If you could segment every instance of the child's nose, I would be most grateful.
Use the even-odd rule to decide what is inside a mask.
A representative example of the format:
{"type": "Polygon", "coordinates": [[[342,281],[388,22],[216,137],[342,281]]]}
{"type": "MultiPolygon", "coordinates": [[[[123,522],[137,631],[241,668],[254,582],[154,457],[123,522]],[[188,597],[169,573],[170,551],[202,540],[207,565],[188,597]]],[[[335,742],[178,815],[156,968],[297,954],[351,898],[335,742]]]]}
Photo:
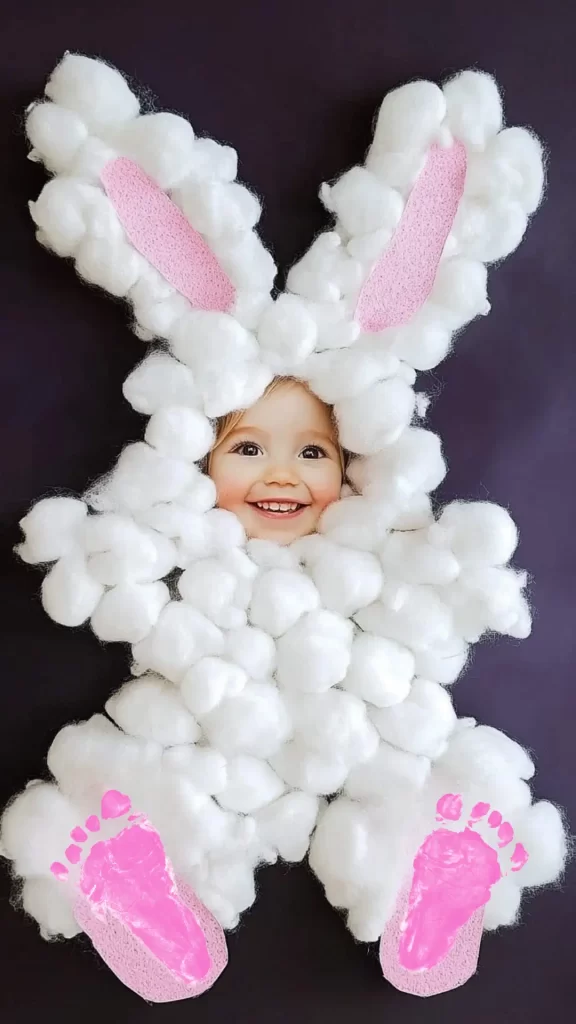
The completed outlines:
{"type": "Polygon", "coordinates": [[[296,486],[299,482],[299,477],[294,468],[288,463],[279,463],[270,467],[264,477],[264,482],[269,485],[276,484],[280,486],[296,486]]]}

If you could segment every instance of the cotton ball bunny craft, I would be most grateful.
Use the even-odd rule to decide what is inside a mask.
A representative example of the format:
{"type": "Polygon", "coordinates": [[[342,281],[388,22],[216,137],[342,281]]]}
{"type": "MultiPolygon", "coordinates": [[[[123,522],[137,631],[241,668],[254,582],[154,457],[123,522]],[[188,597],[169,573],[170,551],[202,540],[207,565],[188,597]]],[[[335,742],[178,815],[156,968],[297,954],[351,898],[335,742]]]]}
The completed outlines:
{"type": "Polygon", "coordinates": [[[141,113],[138,99],[117,71],[100,61],[68,53],[48,81],[45,99],[27,110],[31,155],[53,175],[30,208],[40,243],[73,261],[80,276],[129,302],[135,331],[147,343],[159,341],[123,385],[127,401],[148,419],[143,440],[126,446],[112,470],[83,497],[44,498],[22,519],[24,561],[49,565],[42,587],[42,604],[53,620],[69,626],[88,622],[99,639],[132,644],[133,674],[109,699],[104,714],[60,729],[47,755],[53,781],[32,783],[3,812],[2,847],[22,885],[22,904],[46,938],[85,931],[118,978],[150,1002],[198,996],[215,982],[227,962],[225,934],[255,899],[254,873],[260,864],[308,859],[332,905],[345,911],[352,934],[362,942],[380,941],[383,975],[402,990],[427,996],[463,984],[476,968],[481,931],[516,922],[523,888],[554,882],[562,870],[567,845],[560,814],[550,802],[531,802],[532,761],[520,746],[495,729],[456,716],[449,691],[466,664],[469,647],[489,631],[522,638],[531,632],[524,574],[511,566],[518,533],[507,511],[488,503],[452,502],[436,515],[429,497],[447,472],[439,439],[420,424],[427,400],[413,391],[417,371],[433,368],[448,354],[456,331],[489,310],[486,265],[508,255],[519,243],[544,187],[540,143],[525,129],[504,128],[499,91],[490,76],[467,70],[440,87],[422,80],[394,90],[383,101],[366,161],[320,191],[333,222],[289,273],[287,292],[271,298],[275,266],[254,231],[261,206],[237,179],[235,150],[195,136],[188,121],[171,113],[141,113]]]}

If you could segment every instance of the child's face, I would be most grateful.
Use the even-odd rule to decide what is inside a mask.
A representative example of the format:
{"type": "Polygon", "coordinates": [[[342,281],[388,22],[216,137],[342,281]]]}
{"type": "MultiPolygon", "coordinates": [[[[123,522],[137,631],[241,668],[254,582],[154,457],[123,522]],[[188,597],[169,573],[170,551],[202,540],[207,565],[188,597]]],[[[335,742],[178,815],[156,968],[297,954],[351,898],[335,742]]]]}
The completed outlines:
{"type": "Polygon", "coordinates": [[[214,450],[211,457],[209,473],[216,485],[218,507],[232,511],[242,523],[249,537],[287,544],[314,531],[323,510],[339,497],[342,483],[340,451],[329,409],[302,385],[295,383],[275,389],[245,412],[236,426],[214,450]]]}

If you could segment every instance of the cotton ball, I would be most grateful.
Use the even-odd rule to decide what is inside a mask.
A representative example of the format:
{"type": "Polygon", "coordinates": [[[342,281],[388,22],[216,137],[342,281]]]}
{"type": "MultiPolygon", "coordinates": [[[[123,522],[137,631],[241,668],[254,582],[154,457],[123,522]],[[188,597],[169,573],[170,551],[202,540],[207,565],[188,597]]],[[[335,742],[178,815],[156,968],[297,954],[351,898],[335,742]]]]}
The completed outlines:
{"type": "Polygon", "coordinates": [[[378,382],[366,391],[336,403],[335,410],[339,426],[340,443],[347,449],[358,454],[371,454],[396,441],[411,419],[415,408],[415,394],[406,382],[398,378],[378,382]]]}
{"type": "Polygon", "coordinates": [[[287,293],[281,295],[267,307],[260,321],[258,329],[258,337],[263,357],[276,372],[298,365],[313,351],[317,337],[317,326],[314,319],[307,310],[303,302],[296,296],[287,293]]]}
{"type": "Polygon", "coordinates": [[[222,857],[212,862],[210,868],[210,884],[230,902],[238,914],[252,905],[256,897],[253,868],[251,864],[242,862],[230,857],[222,857]]]}
{"type": "Polygon", "coordinates": [[[563,871],[568,852],[568,840],[561,814],[557,807],[547,801],[539,801],[527,808],[517,822],[514,822],[514,840],[523,844],[529,856],[527,862],[521,870],[511,876],[516,885],[522,887],[548,884],[556,881],[563,871]]]}
{"type": "Polygon", "coordinates": [[[390,344],[391,350],[398,358],[403,360],[416,370],[425,371],[432,369],[438,365],[447,355],[451,346],[452,336],[450,331],[444,324],[436,322],[429,322],[423,317],[417,315],[409,324],[396,328],[390,335],[391,339],[390,344]]]}
{"type": "Polygon", "coordinates": [[[488,502],[452,502],[444,508],[436,525],[429,530],[429,536],[432,543],[449,547],[460,564],[465,567],[487,566],[501,566],[508,562],[515,550],[518,542],[517,528],[508,512],[499,506],[488,502]]]}
{"type": "Polygon", "coordinates": [[[87,512],[87,508],[84,502],[77,499],[64,497],[55,497],[40,500],[35,504],[27,515],[20,520],[20,526],[24,534],[25,542],[17,547],[18,554],[25,562],[33,564],[53,561],[68,553],[82,541],[87,512]]]}
{"type": "Polygon", "coordinates": [[[263,761],[251,756],[241,755],[231,759],[228,763],[228,782],[224,790],[218,794],[217,799],[224,808],[244,814],[253,813],[275,800],[283,794],[285,786],[270,766],[263,761]]]}
{"type": "Polygon", "coordinates": [[[162,759],[163,767],[169,771],[184,775],[199,792],[211,795],[217,794],[225,787],[227,780],[227,764],[224,754],[211,748],[187,743],[183,745],[171,746],[164,751],[162,759]]]}
{"type": "Polygon", "coordinates": [[[437,643],[433,647],[415,652],[415,674],[445,685],[453,683],[458,677],[466,664],[468,657],[468,644],[460,637],[454,636],[442,643],[437,643]]]}
{"type": "MultiPolygon", "coordinates": [[[[212,530],[203,510],[195,511],[192,502],[190,507],[179,502],[158,502],[149,509],[139,513],[139,519],[160,533],[176,540],[177,556],[177,565],[182,568],[186,566],[192,561],[206,556],[213,551],[213,542],[212,530]]],[[[190,492],[181,495],[181,500],[188,502],[190,492]]],[[[199,476],[198,481],[203,479],[199,476]]]]}
{"type": "Polygon", "coordinates": [[[297,740],[310,749],[336,756],[347,764],[351,765],[367,761],[374,753],[378,745],[379,739],[376,731],[368,719],[364,702],[356,696],[337,689],[331,689],[326,692],[301,695],[289,702],[297,740]]]}
{"type": "Polygon", "coordinates": [[[518,919],[520,907],[520,893],[517,887],[511,879],[503,877],[492,886],[489,900],[485,908],[482,927],[486,930],[491,931],[503,926],[514,925],[518,919]]]}
{"type": "Polygon", "coordinates": [[[394,376],[398,373],[400,365],[397,357],[381,347],[376,349],[360,341],[348,348],[316,352],[307,360],[304,370],[313,390],[325,403],[332,404],[365,391],[377,382],[394,376]]]}
{"type": "Polygon", "coordinates": [[[352,801],[340,798],[329,805],[320,817],[312,840],[309,857],[310,866],[321,880],[360,881],[361,866],[369,843],[368,829],[369,822],[360,805],[352,801]]]}
{"type": "Polygon", "coordinates": [[[230,659],[247,672],[250,677],[256,679],[261,679],[271,675],[275,667],[276,657],[276,646],[271,636],[263,630],[247,625],[239,628],[230,630],[226,635],[226,654],[230,659]]]}
{"type": "Polygon", "coordinates": [[[266,388],[273,378],[272,368],[255,358],[245,360],[235,365],[232,361],[228,364],[215,364],[200,374],[199,383],[203,397],[205,414],[211,418],[221,416],[238,409],[250,409],[263,395],[266,388]]]}
{"type": "Polygon", "coordinates": [[[390,593],[383,593],[381,600],[361,610],[354,616],[355,620],[362,629],[396,641],[410,648],[415,652],[425,651],[449,640],[453,634],[453,616],[451,610],[434,591],[431,587],[411,585],[390,587],[390,593]]]}
{"type": "Polygon", "coordinates": [[[363,632],[354,638],[350,664],[342,685],[350,692],[378,707],[388,707],[401,702],[407,697],[410,691],[410,684],[415,672],[413,653],[394,641],[363,632]]]}
{"type": "Polygon", "coordinates": [[[246,232],[253,228],[259,219],[261,210],[259,200],[243,186],[235,182],[209,181],[198,181],[190,179],[179,188],[179,197],[184,213],[196,230],[210,238],[246,232]]]}
{"type": "Polygon", "coordinates": [[[339,790],[343,784],[348,773],[348,765],[334,753],[328,754],[309,750],[300,742],[291,742],[284,745],[271,759],[272,766],[289,786],[313,795],[328,795],[339,790]]]}
{"type": "Polygon", "coordinates": [[[178,581],[178,588],[184,600],[204,613],[218,625],[224,627],[245,624],[234,620],[239,614],[239,610],[231,607],[234,600],[237,584],[237,577],[217,560],[212,558],[194,562],[192,566],[184,572],[178,581]]]}
{"type": "Polygon", "coordinates": [[[487,298],[487,270],[484,264],[475,259],[468,259],[459,256],[440,262],[431,297],[431,301],[448,310],[455,316],[454,326],[464,325],[477,315],[488,313],[490,307],[487,298]]]}
{"type": "Polygon", "coordinates": [[[223,181],[232,181],[236,178],[238,159],[236,151],[232,147],[219,144],[210,138],[198,138],[195,142],[193,153],[192,175],[197,178],[216,178],[223,181]]]}
{"type": "Polygon", "coordinates": [[[421,679],[415,679],[406,700],[392,707],[377,709],[371,713],[372,719],[383,739],[408,752],[433,758],[440,756],[446,748],[446,741],[456,725],[456,718],[451,699],[447,691],[437,683],[421,679]]]}
{"type": "Polygon", "coordinates": [[[61,860],[71,829],[77,824],[75,808],[54,784],[32,783],[5,809],[1,821],[1,834],[2,846],[6,856],[14,862],[14,870],[19,875],[37,875],[50,877],[50,864],[55,860],[61,860]]]}
{"type": "Polygon", "coordinates": [[[211,247],[222,268],[229,277],[233,285],[241,292],[254,293],[251,298],[245,294],[237,297],[236,313],[243,306],[244,312],[253,311],[248,319],[253,319],[255,310],[262,308],[261,303],[268,300],[276,273],[276,267],[271,255],[264,247],[255,232],[251,231],[233,235],[228,234],[218,238],[211,238],[211,247]]]}
{"type": "Polygon", "coordinates": [[[487,629],[524,639],[531,632],[531,620],[529,608],[521,592],[526,582],[526,574],[506,568],[488,566],[464,569],[456,582],[445,588],[443,597],[452,607],[456,628],[468,642],[476,642],[487,629]]]}
{"type": "Polygon", "coordinates": [[[257,812],[256,817],[259,835],[263,842],[277,849],[283,859],[290,862],[297,862],[303,859],[308,849],[311,833],[315,825],[319,807],[319,802],[316,796],[301,792],[290,792],[257,812]]]}
{"type": "Polygon", "coordinates": [[[181,743],[193,743],[200,737],[200,728],[184,706],[177,690],[169,683],[157,676],[150,674],[127,683],[108,700],[105,706],[106,712],[126,733],[155,741],[166,747],[181,743]]]}
{"type": "Polygon", "coordinates": [[[139,101],[129,88],[127,83],[119,72],[102,61],[75,54],[67,53],[51,75],[45,90],[47,96],[55,102],[78,113],[91,126],[116,125],[136,117],[139,111],[139,101]]]}
{"type": "Polygon", "coordinates": [[[347,918],[347,926],[356,940],[362,942],[375,942],[379,940],[386,925],[394,913],[396,897],[396,890],[390,887],[382,892],[374,889],[370,889],[362,893],[350,909],[347,918]]]}
{"type": "Polygon", "coordinates": [[[371,501],[360,495],[352,495],[335,502],[328,506],[321,517],[319,527],[323,535],[336,544],[371,551],[381,543],[394,516],[394,508],[386,503],[371,501]]]}
{"type": "Polygon", "coordinates": [[[58,560],[42,582],[42,604],[46,612],[52,619],[60,624],[70,626],[79,626],[92,615],[104,592],[104,587],[89,575],[84,557],[76,554],[69,554],[58,560]]]}
{"type": "Polygon", "coordinates": [[[447,749],[442,756],[439,765],[443,771],[450,771],[457,777],[472,778],[476,784],[492,781],[499,782],[506,776],[528,780],[534,775],[534,766],[528,754],[520,745],[498,730],[488,726],[477,726],[473,728],[457,730],[451,737],[447,749]]]}
{"type": "MultiPolygon", "coordinates": [[[[524,235],[527,225],[527,216],[521,204],[514,200],[500,197],[489,203],[464,198],[459,207],[454,223],[452,233],[460,252],[471,260],[489,263],[504,258],[517,248],[524,235]]],[[[487,312],[490,306],[487,302],[484,310],[478,308],[477,312],[487,312]]]]}
{"type": "Polygon", "coordinates": [[[225,509],[213,508],[206,513],[205,518],[211,532],[211,541],[213,550],[217,553],[227,553],[233,548],[242,546],[246,539],[244,528],[235,514],[225,509]]]}
{"type": "Polygon", "coordinates": [[[215,657],[203,657],[186,672],[181,684],[181,694],[185,704],[194,714],[201,716],[210,712],[222,701],[225,696],[235,696],[243,690],[248,678],[247,673],[240,667],[221,658],[215,657]]]}
{"type": "Polygon", "coordinates": [[[431,525],[434,521],[434,515],[432,509],[432,503],[430,497],[426,493],[422,492],[410,497],[397,513],[391,524],[391,529],[399,531],[405,531],[420,530],[431,525]]]}
{"type": "Polygon", "coordinates": [[[491,76],[483,72],[467,70],[458,74],[443,86],[443,91],[446,103],[446,120],[451,130],[457,138],[478,147],[484,146],[490,137],[496,135],[502,125],[502,105],[497,85],[491,76]]]}
{"type": "Polygon", "coordinates": [[[178,505],[193,513],[203,513],[208,511],[213,508],[216,502],[216,487],[213,480],[204,473],[195,476],[190,487],[178,496],[178,505]]]}
{"type": "Polygon", "coordinates": [[[368,163],[379,154],[389,151],[422,150],[429,145],[445,116],[446,104],[442,91],[432,82],[421,80],[410,83],[392,91],[384,98],[379,111],[368,163]]]}
{"type": "Polygon", "coordinates": [[[146,509],[159,502],[173,500],[191,484],[197,471],[195,466],[160,454],[144,442],[137,442],[126,447],[119,457],[116,465],[109,477],[98,483],[88,494],[89,503],[99,510],[126,509],[132,512],[136,512],[146,509]]]}
{"type": "Polygon", "coordinates": [[[157,532],[138,525],[130,517],[113,514],[102,514],[89,516],[85,526],[85,548],[89,557],[87,563],[90,574],[99,582],[108,585],[133,581],[144,582],[154,581],[168,574],[176,565],[176,549],[171,541],[157,532]]]}
{"type": "Polygon", "coordinates": [[[180,320],[170,338],[170,344],[175,356],[198,373],[198,384],[211,368],[219,368],[221,372],[224,365],[237,363],[258,356],[258,347],[254,336],[244,328],[231,316],[225,313],[194,310],[180,320]]]}
{"type": "Polygon", "coordinates": [[[183,677],[187,668],[203,656],[220,654],[224,641],[221,631],[208,619],[194,609],[181,602],[172,601],[163,610],[156,624],[146,638],[134,645],[132,649],[137,674],[147,669],[157,672],[173,682],[179,682],[183,677]]]}
{"type": "Polygon", "coordinates": [[[300,617],[318,606],[319,602],[319,595],[312,581],[302,573],[287,569],[273,569],[263,573],[255,582],[253,594],[249,610],[249,617],[252,624],[262,629],[273,637],[279,637],[294,625],[300,617]]]}
{"type": "Polygon", "coordinates": [[[83,121],[72,111],[52,103],[43,102],[33,105],[26,118],[26,131],[34,150],[52,173],[60,173],[68,168],[79,148],[87,137],[87,130],[83,121]]]}
{"type": "Polygon", "coordinates": [[[442,456],[440,439],[436,434],[418,427],[408,427],[394,444],[373,455],[353,462],[348,471],[353,483],[369,498],[403,502],[422,491],[429,493],[437,488],[446,475],[446,466],[442,456]]]}
{"type": "Polygon", "coordinates": [[[168,602],[170,598],[168,587],[163,582],[145,583],[128,582],[117,585],[104,594],[91,617],[91,625],[94,632],[99,639],[106,642],[121,641],[136,643],[146,636],[157,621],[162,609],[168,602]]]}
{"type": "Polygon", "coordinates": [[[162,454],[187,461],[196,461],[204,457],[211,448],[214,438],[214,431],[208,419],[198,410],[184,406],[169,406],[161,409],[153,414],[146,429],[145,440],[153,447],[162,454]]]}
{"type": "Polygon", "coordinates": [[[427,757],[402,750],[382,741],[371,758],[351,769],[345,784],[345,790],[348,796],[355,800],[374,802],[385,804],[392,800],[406,804],[414,800],[415,795],[423,790],[429,778],[431,766],[430,761],[427,757]]]}
{"type": "Polygon", "coordinates": [[[451,582],[457,578],[460,570],[459,564],[451,551],[434,546],[427,542],[426,531],[412,531],[408,532],[393,532],[388,535],[380,554],[386,580],[396,579],[411,583],[430,584],[440,586],[451,582]]]}
{"type": "Polygon", "coordinates": [[[39,877],[32,877],[25,880],[21,894],[22,908],[38,922],[42,937],[49,940],[57,935],[69,939],[80,933],[82,929],[78,925],[74,916],[69,895],[64,893],[62,883],[53,878],[39,877]]]}
{"type": "Polygon", "coordinates": [[[137,162],[147,174],[151,176],[162,189],[171,189],[181,181],[189,171],[193,160],[194,134],[192,127],[186,119],[173,113],[164,111],[140,116],[112,134],[112,140],[124,155],[137,162]]]}
{"type": "Polygon", "coordinates": [[[382,572],[376,556],[368,552],[347,549],[334,545],[329,545],[325,554],[315,561],[310,570],[312,578],[318,590],[323,606],[327,609],[348,617],[377,598],[382,587],[382,572]]]}
{"type": "Polygon", "coordinates": [[[540,202],[544,186],[543,152],[541,143],[531,132],[519,127],[511,127],[503,130],[489,143],[486,156],[497,165],[502,174],[507,176],[510,190],[518,200],[527,214],[533,214],[540,202]]]}
{"type": "Polygon", "coordinates": [[[203,729],[210,742],[225,754],[247,753],[259,757],[266,758],[275,753],[291,732],[291,722],[284,702],[276,687],[269,682],[249,682],[237,696],[224,699],[215,709],[204,716],[202,723],[203,729]]]}
{"type": "Polygon", "coordinates": [[[38,236],[39,240],[59,255],[65,257],[73,256],[87,231],[86,214],[86,207],[92,203],[97,195],[97,189],[69,178],[54,178],[45,185],[35,203],[30,203],[29,208],[32,219],[39,229],[38,236]]]}
{"type": "Polygon", "coordinates": [[[349,667],[352,636],[352,626],[349,620],[324,609],[307,613],[277,641],[277,664],[276,677],[283,686],[312,693],[321,693],[343,680],[349,667]]]}
{"type": "Polygon", "coordinates": [[[131,245],[102,238],[87,237],[82,240],[76,253],[76,268],[80,276],[90,283],[101,287],[116,297],[124,297],[136,281],[142,265],[142,258],[131,245]]]}
{"type": "Polygon", "coordinates": [[[404,205],[401,196],[394,190],[384,184],[368,170],[362,167],[354,167],[342,175],[332,187],[324,184],[321,189],[321,198],[329,210],[335,213],[345,232],[350,235],[364,235],[384,228],[389,231],[393,230],[399,222],[404,205]]]}

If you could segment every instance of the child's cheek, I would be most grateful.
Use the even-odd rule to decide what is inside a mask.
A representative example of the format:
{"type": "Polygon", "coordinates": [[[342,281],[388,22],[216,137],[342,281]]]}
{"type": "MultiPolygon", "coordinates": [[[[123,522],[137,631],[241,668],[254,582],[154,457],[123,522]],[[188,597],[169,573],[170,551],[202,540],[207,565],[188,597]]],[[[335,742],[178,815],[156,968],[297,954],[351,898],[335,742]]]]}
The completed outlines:
{"type": "Polygon", "coordinates": [[[243,503],[251,487],[254,474],[250,472],[250,467],[246,466],[241,459],[223,459],[213,477],[217,490],[217,503],[219,507],[231,510],[243,503]]]}
{"type": "Polygon", "coordinates": [[[315,504],[323,508],[335,501],[339,499],[342,481],[342,476],[340,468],[337,464],[331,462],[324,467],[318,467],[316,472],[308,484],[310,490],[315,504]]]}

